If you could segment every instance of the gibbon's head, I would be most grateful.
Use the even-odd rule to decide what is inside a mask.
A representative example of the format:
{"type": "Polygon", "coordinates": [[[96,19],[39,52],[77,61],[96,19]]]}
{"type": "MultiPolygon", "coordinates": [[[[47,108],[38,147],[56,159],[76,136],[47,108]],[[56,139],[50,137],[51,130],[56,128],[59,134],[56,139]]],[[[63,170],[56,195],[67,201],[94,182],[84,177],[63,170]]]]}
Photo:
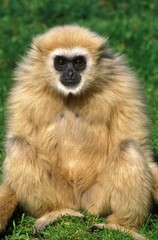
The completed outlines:
{"type": "MultiPolygon", "coordinates": [[[[100,74],[100,63],[103,58],[112,58],[109,54],[109,50],[107,48],[106,39],[87,29],[76,25],[64,25],[66,26],[56,27],[39,36],[34,39],[32,47],[33,58],[38,60],[40,64],[39,70],[45,73],[44,79],[48,82],[50,86],[59,92],[65,95],[71,93],[75,95],[79,94],[84,91],[84,90],[93,86],[93,82],[98,80],[96,79],[100,74]]],[[[99,85],[99,79],[98,82],[99,85]]]]}

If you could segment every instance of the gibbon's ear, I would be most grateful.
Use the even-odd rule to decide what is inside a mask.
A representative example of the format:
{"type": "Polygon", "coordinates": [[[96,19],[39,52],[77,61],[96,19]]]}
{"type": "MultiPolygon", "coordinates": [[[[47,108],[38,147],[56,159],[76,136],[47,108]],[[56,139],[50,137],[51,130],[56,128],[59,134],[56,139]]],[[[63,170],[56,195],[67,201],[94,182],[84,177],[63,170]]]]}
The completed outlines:
{"type": "Polygon", "coordinates": [[[109,59],[114,59],[114,55],[111,49],[108,48],[106,43],[102,44],[98,49],[98,51],[99,55],[98,60],[104,59],[102,58],[109,59]]]}
{"type": "Polygon", "coordinates": [[[38,51],[43,52],[42,50],[41,43],[42,40],[40,36],[38,36],[34,38],[32,42],[32,47],[36,49],[38,49],[38,51]]]}
{"type": "Polygon", "coordinates": [[[35,36],[37,37],[33,38],[31,48],[32,46],[32,50],[33,49],[44,55],[45,54],[46,54],[48,50],[45,43],[44,38],[43,36],[39,35],[40,36],[35,36]]]}

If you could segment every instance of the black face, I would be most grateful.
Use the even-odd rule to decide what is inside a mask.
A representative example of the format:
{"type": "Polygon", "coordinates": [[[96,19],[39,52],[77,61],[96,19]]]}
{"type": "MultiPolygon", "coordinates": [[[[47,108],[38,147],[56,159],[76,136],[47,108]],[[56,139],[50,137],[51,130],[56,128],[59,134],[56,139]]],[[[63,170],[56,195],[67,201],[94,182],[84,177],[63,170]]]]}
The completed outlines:
{"type": "Polygon", "coordinates": [[[56,56],[54,60],[54,66],[57,71],[61,73],[60,76],[60,80],[63,85],[67,87],[74,87],[78,85],[80,83],[81,79],[81,72],[85,70],[86,68],[86,60],[84,56],[77,56],[73,58],[68,58],[64,56],[56,56]]]}

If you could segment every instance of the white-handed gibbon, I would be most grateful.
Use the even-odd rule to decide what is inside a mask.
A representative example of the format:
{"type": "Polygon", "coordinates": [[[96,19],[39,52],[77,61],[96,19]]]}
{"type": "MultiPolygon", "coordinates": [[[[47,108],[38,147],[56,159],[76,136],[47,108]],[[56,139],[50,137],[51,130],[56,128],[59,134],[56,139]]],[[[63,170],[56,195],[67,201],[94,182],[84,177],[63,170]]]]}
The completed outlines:
{"type": "Polygon", "coordinates": [[[19,65],[15,73],[16,84],[11,91],[8,102],[8,114],[6,146],[6,158],[3,165],[3,172],[4,178],[0,191],[0,229],[4,230],[15,208],[19,204],[33,216],[37,218],[34,229],[38,231],[64,215],[83,217],[79,210],[87,210],[90,214],[107,217],[107,223],[93,225],[89,230],[100,229],[118,229],[122,231],[128,230],[135,239],[146,239],[139,234],[139,230],[150,212],[153,199],[158,202],[158,169],[152,158],[152,153],[149,143],[148,117],[145,112],[144,102],[139,84],[134,74],[127,66],[122,56],[114,53],[110,50],[106,39],[82,27],[75,25],[67,25],[56,27],[39,36],[34,39],[31,47],[19,65]]]}

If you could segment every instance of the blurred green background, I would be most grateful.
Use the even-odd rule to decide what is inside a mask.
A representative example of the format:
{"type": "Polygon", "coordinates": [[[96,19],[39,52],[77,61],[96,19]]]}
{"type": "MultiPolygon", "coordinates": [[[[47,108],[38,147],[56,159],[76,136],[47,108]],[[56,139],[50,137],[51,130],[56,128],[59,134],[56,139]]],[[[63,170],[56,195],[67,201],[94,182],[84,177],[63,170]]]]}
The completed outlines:
{"type": "Polygon", "coordinates": [[[1,164],[5,156],[4,149],[4,143],[6,130],[5,125],[6,118],[5,115],[5,105],[9,90],[13,83],[12,75],[17,63],[28,48],[33,36],[43,32],[49,28],[58,25],[70,23],[76,23],[88,27],[104,36],[108,36],[110,45],[116,52],[120,52],[126,55],[129,64],[136,72],[143,88],[147,106],[147,110],[151,119],[151,142],[155,156],[158,155],[158,1],[156,0],[131,0],[127,1],[123,0],[63,0],[59,1],[53,0],[34,0],[30,1],[26,0],[0,0],[0,162],[1,164]]]}

